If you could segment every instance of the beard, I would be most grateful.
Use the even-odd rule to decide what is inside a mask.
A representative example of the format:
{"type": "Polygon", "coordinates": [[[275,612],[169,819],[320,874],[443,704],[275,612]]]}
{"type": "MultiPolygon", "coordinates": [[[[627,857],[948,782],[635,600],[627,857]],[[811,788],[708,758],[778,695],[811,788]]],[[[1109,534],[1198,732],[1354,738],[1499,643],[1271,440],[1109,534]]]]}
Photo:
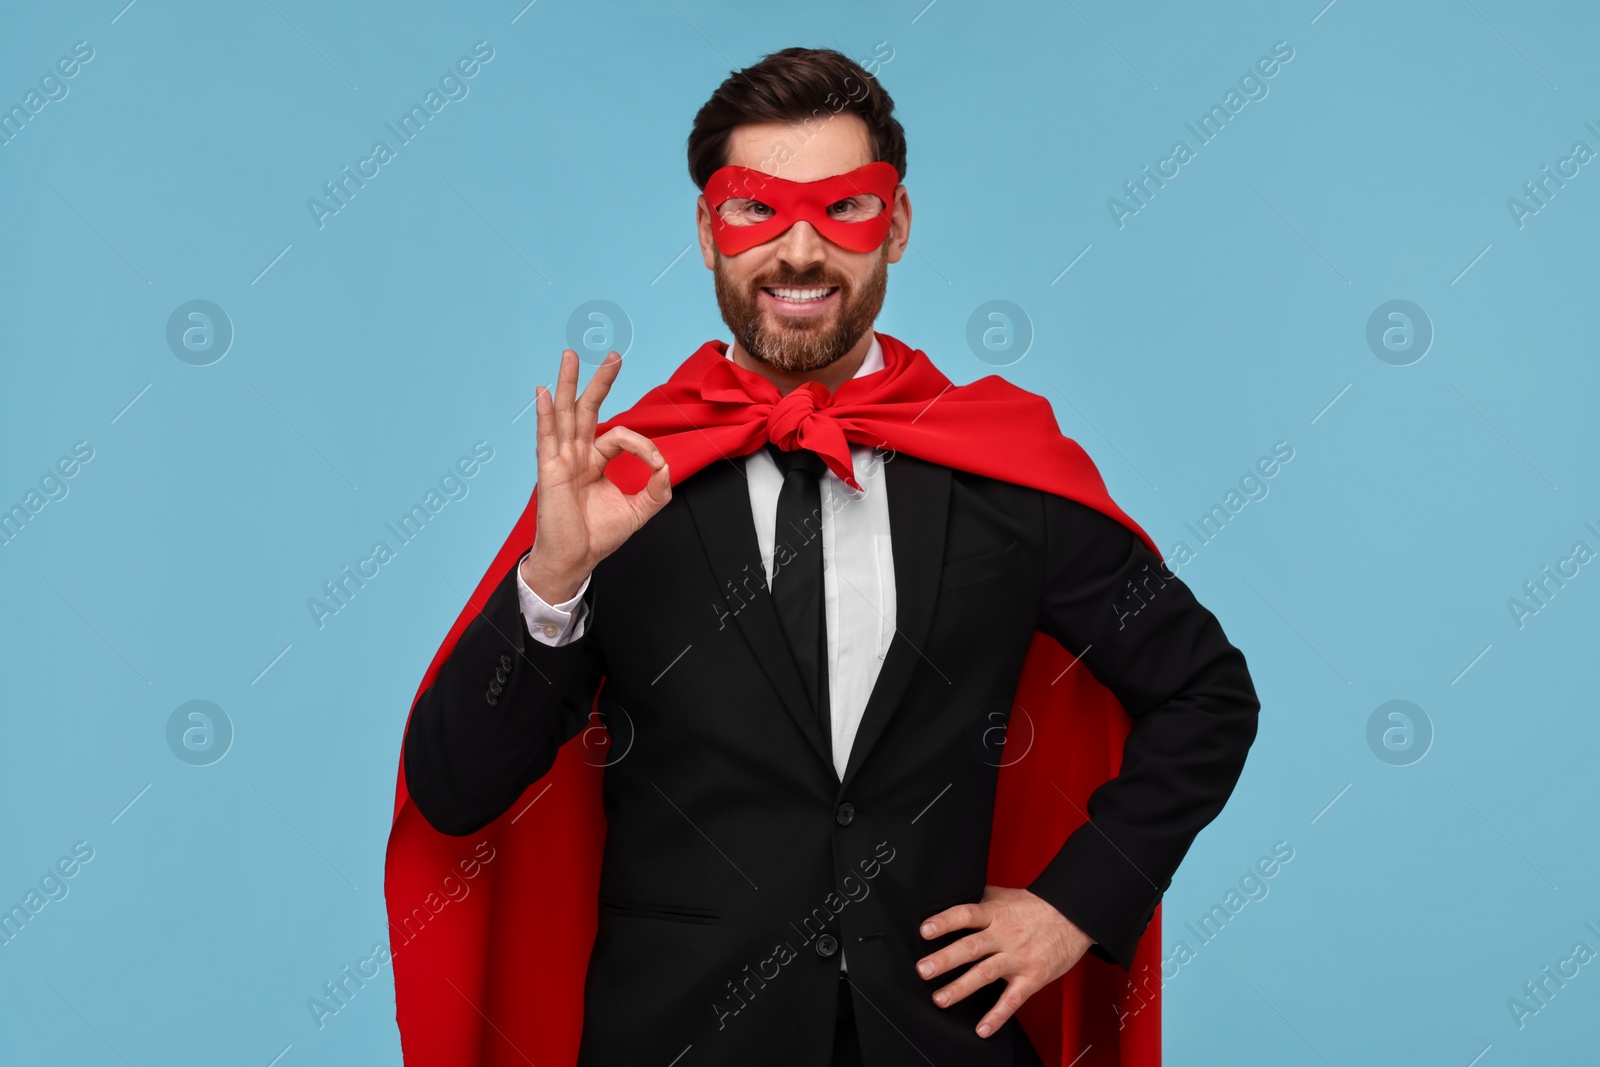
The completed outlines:
{"type": "Polygon", "coordinates": [[[874,323],[886,296],[888,242],[884,243],[876,265],[859,290],[844,276],[830,276],[823,268],[794,274],[780,269],[764,277],[756,278],[745,289],[729,277],[722,254],[717,252],[714,279],[716,296],[723,320],[744,350],[757,360],[783,372],[806,373],[823,368],[843,357],[874,323]],[[775,287],[812,288],[838,286],[838,308],[826,316],[804,318],[764,312],[759,303],[760,289],[775,287]]]}

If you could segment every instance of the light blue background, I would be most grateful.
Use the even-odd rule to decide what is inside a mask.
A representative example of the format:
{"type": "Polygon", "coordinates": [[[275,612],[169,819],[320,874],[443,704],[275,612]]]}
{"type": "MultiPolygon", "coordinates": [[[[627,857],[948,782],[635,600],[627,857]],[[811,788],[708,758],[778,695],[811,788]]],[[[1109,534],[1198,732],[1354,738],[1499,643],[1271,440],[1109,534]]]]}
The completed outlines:
{"type": "Polygon", "coordinates": [[[1295,456],[1181,573],[1246,653],[1264,703],[1261,733],[1232,803],[1199,838],[1166,898],[1167,935],[1197,950],[1165,986],[1168,1064],[1566,1064],[1591,1060],[1600,1025],[1600,964],[1590,964],[1519,1030],[1506,1003],[1600,924],[1595,644],[1600,567],[1586,566],[1520,629],[1506,602],[1580,540],[1600,551],[1594,427],[1598,163],[1589,164],[1519,229],[1506,203],[1579,140],[1600,151],[1594,7],[1485,0],[1192,5],[1127,2],[750,5],[696,0],[316,4],[99,2],[0,7],[0,104],[15,104],[80,39],[95,56],[0,154],[0,502],[9,509],[80,439],[95,456],[0,554],[4,677],[0,905],[14,904],[78,840],[95,856],[0,954],[0,1059],[13,1064],[398,1063],[388,970],[319,1030],[306,1001],[386,935],[381,869],[404,715],[428,660],[529,496],[534,470],[533,387],[552,378],[573,308],[603,298],[626,308],[637,337],[605,414],[631,403],[710,336],[727,337],[693,239],[684,142],[694,112],[729,70],[794,43],[893,57],[880,69],[908,133],[913,251],[894,269],[880,328],[924,350],[957,383],[992,372],[965,344],[967,316],[991,298],[1023,307],[1036,336],[1006,377],[1051,399],[1063,430],[1090,450],[1119,502],[1167,549],[1278,440],[1295,456]],[[305,204],[480,39],[495,58],[322,230],[305,204]],[[495,458],[322,629],[305,605],[480,440],[495,458]],[[1295,54],[1217,138],[1119,229],[1106,202],[1169,146],[1279,40],[1295,54]],[[164,340],[169,314],[197,297],[224,307],[237,333],[227,357],[206,368],[180,362],[164,340]],[[237,732],[226,758],[196,769],[168,750],[166,720],[192,698],[219,703],[237,732]],[[1367,348],[1367,317],[1392,298],[1418,303],[1437,333],[1421,362],[1397,368],[1367,348]],[[1367,747],[1367,719],[1388,699],[1414,700],[1436,731],[1425,759],[1391,767],[1367,747]],[[1183,931],[1280,840],[1295,856],[1208,946],[1183,931]]]}

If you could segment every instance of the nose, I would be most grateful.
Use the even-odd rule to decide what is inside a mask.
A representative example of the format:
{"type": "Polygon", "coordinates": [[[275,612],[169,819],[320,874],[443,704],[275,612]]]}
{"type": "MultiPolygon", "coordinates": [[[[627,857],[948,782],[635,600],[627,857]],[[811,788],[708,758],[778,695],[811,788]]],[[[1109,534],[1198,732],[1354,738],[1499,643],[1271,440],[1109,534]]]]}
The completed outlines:
{"type": "Polygon", "coordinates": [[[799,220],[778,238],[777,254],[780,261],[793,272],[798,273],[819,265],[825,260],[826,254],[825,240],[809,222],[799,220]]]}

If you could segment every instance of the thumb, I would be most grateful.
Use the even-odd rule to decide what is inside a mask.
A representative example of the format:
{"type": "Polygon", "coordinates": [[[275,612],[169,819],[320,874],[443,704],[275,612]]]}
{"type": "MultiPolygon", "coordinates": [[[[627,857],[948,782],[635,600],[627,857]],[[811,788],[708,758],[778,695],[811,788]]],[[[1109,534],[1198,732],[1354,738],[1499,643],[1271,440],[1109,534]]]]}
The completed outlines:
{"type": "Polygon", "coordinates": [[[652,472],[644,488],[630,498],[643,521],[651,517],[669,502],[672,494],[671,487],[670,469],[663,456],[663,464],[652,472]]]}

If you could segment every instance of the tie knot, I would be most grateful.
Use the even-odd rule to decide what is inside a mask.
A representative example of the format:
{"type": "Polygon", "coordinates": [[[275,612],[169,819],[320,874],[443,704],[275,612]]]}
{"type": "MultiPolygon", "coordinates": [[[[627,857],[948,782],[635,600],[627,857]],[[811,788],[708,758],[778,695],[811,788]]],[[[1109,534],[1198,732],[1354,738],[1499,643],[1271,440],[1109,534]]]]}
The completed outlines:
{"type": "Polygon", "coordinates": [[[802,448],[791,450],[785,450],[770,442],[763,446],[774,460],[781,474],[786,478],[792,471],[799,470],[805,471],[819,478],[826,469],[825,463],[816,452],[802,448]]]}

